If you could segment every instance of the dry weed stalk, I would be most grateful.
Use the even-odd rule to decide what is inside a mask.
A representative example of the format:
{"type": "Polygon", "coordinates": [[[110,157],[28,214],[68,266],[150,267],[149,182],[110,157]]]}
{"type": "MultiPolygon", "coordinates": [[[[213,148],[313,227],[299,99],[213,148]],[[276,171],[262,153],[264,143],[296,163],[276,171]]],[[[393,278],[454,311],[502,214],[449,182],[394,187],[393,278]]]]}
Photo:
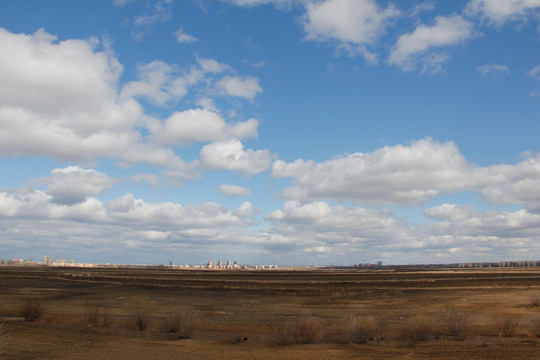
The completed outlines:
{"type": "Polygon", "coordinates": [[[515,336],[520,325],[520,319],[514,315],[508,314],[501,314],[496,317],[496,328],[500,336],[506,337],[510,337],[515,336]]]}
{"type": "Polygon", "coordinates": [[[147,328],[150,319],[150,315],[152,311],[152,302],[146,297],[138,296],[133,298],[131,308],[131,312],[134,318],[135,325],[139,331],[143,331],[147,328]]]}
{"type": "Polygon", "coordinates": [[[197,314],[192,310],[180,307],[177,307],[170,311],[166,320],[167,326],[167,331],[171,333],[175,333],[179,334],[179,338],[187,339],[191,338],[193,332],[196,326],[196,322],[197,314]]]}
{"type": "Polygon", "coordinates": [[[360,316],[358,317],[350,316],[348,325],[347,330],[348,339],[349,343],[364,344],[369,340],[373,340],[376,326],[373,317],[369,316],[360,316]]]}
{"type": "Polygon", "coordinates": [[[34,321],[38,319],[43,315],[44,309],[43,305],[39,302],[33,299],[26,299],[21,306],[20,311],[20,315],[25,321],[30,322],[34,321]]]}
{"type": "Polygon", "coordinates": [[[422,342],[429,341],[433,335],[434,329],[433,330],[432,320],[426,317],[422,316],[419,316],[409,319],[403,331],[403,336],[408,342],[408,346],[415,346],[417,343],[422,342]]]}
{"type": "Polygon", "coordinates": [[[454,306],[448,308],[442,318],[444,326],[448,333],[448,335],[453,336],[456,340],[463,341],[467,337],[469,330],[468,319],[468,315],[458,311],[454,306]]]}
{"type": "Polygon", "coordinates": [[[323,327],[320,320],[315,317],[302,317],[297,320],[295,328],[295,337],[299,343],[308,344],[317,342],[322,339],[323,327]]]}

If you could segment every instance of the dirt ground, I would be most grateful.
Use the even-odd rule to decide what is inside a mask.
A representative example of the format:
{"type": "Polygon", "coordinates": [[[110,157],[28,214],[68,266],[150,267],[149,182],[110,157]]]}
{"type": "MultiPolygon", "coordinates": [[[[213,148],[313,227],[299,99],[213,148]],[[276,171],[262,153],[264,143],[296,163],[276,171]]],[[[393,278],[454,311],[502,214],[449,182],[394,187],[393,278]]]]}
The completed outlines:
{"type": "Polygon", "coordinates": [[[540,295],[540,268],[518,268],[423,270],[410,270],[219,271],[176,270],[165,268],[143,269],[86,269],[33,267],[26,268],[0,267],[0,357],[7,359],[316,359],[540,359],[540,339],[530,330],[529,321],[540,314],[540,308],[532,301],[540,295]],[[371,335],[363,344],[351,340],[351,318],[385,325],[384,335],[380,340],[371,335]],[[466,324],[459,339],[448,331],[448,313],[460,313],[466,324]],[[429,337],[413,342],[410,336],[418,319],[428,319],[429,337]],[[37,306],[38,318],[34,321],[25,321],[22,310],[30,303],[37,306]],[[501,319],[513,319],[516,329],[507,335],[501,329],[501,319]],[[184,330],[171,329],[171,318],[180,313],[184,330]],[[145,321],[142,331],[137,318],[145,321]]]}

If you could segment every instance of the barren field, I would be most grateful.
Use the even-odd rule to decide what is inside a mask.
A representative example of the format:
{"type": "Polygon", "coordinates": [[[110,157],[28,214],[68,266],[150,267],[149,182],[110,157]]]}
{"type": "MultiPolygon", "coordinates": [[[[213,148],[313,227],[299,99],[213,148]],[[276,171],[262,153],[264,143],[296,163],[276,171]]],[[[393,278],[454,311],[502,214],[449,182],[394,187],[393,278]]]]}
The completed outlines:
{"type": "Polygon", "coordinates": [[[165,268],[145,269],[6,268],[0,268],[0,357],[7,359],[336,359],[540,359],[540,268],[458,269],[419,271],[409,270],[225,271],[174,270],[165,268]]]}

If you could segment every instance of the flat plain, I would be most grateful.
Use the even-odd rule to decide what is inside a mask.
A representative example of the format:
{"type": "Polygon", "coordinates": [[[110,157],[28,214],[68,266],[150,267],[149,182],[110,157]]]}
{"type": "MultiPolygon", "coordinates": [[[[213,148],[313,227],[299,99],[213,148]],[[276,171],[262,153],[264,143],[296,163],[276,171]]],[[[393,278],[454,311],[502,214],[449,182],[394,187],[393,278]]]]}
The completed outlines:
{"type": "Polygon", "coordinates": [[[540,331],[534,331],[540,325],[540,268],[402,269],[371,270],[339,269],[284,271],[181,270],[164,267],[148,268],[92,268],[2,267],[0,274],[0,357],[9,359],[364,359],[540,359],[540,331]],[[36,318],[26,316],[33,311],[36,318]]]}

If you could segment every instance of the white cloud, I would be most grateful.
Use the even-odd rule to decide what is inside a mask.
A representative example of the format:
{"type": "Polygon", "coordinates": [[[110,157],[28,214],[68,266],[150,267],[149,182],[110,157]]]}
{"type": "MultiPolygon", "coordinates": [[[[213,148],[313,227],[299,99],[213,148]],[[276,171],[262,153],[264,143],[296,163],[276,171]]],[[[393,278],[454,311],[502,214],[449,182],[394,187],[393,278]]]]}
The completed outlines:
{"type": "Polygon", "coordinates": [[[160,144],[169,145],[185,145],[194,141],[203,142],[211,142],[230,139],[243,139],[257,136],[258,121],[254,119],[250,119],[244,122],[233,124],[227,124],[223,118],[218,114],[209,110],[203,109],[193,109],[180,112],[176,112],[166,119],[162,126],[154,130],[152,136],[153,140],[160,144]]]}
{"type": "Polygon", "coordinates": [[[481,74],[485,76],[490,76],[494,77],[501,76],[509,74],[510,70],[509,69],[506,65],[496,64],[486,64],[488,65],[484,65],[477,67],[477,71],[481,74]]]}
{"type": "Polygon", "coordinates": [[[149,33],[150,33],[153,26],[157,23],[166,21],[172,19],[171,6],[171,0],[156,0],[153,7],[152,11],[150,13],[141,15],[136,17],[133,21],[135,28],[133,35],[136,41],[141,41],[149,33]]]}
{"type": "Polygon", "coordinates": [[[540,187],[540,155],[532,156],[515,165],[494,165],[487,167],[477,167],[467,162],[453,143],[440,144],[429,139],[415,141],[409,146],[399,145],[381,148],[371,153],[357,153],[319,163],[300,159],[290,163],[279,160],[274,162],[271,174],[275,177],[292,177],[294,186],[285,189],[281,195],[286,198],[307,201],[327,200],[348,201],[376,206],[383,205],[394,205],[417,206],[443,193],[454,193],[467,190],[479,192],[489,203],[498,205],[513,204],[522,204],[532,211],[540,207],[540,197],[534,189],[540,187]]]}
{"type": "Polygon", "coordinates": [[[540,0],[471,0],[471,2],[467,5],[466,12],[471,15],[479,15],[487,19],[491,22],[497,25],[501,25],[507,21],[511,21],[523,19],[528,14],[540,7],[540,0]]]}
{"type": "Polygon", "coordinates": [[[350,52],[357,52],[365,56],[370,62],[374,62],[374,55],[365,46],[371,44],[380,37],[389,21],[399,16],[401,12],[391,5],[384,9],[372,0],[324,0],[326,1],[310,2],[305,3],[306,13],[303,19],[303,23],[307,39],[317,41],[335,41],[350,52]]]}
{"type": "Polygon", "coordinates": [[[225,184],[223,184],[218,186],[218,191],[223,194],[230,197],[245,196],[251,196],[252,194],[251,190],[248,188],[243,187],[235,185],[225,184]]]}
{"type": "Polygon", "coordinates": [[[52,201],[56,203],[72,205],[83,201],[88,197],[97,195],[105,192],[111,188],[116,181],[105,174],[92,169],[84,169],[77,166],[69,166],[65,168],[58,168],[51,171],[51,176],[39,179],[39,181],[47,184],[47,189],[45,193],[52,196],[52,201]]]}
{"type": "Polygon", "coordinates": [[[144,174],[139,174],[131,176],[128,181],[138,184],[145,183],[147,183],[150,188],[155,188],[159,186],[160,180],[159,182],[159,178],[156,174],[150,173],[142,173],[144,174]]]}
{"type": "Polygon", "coordinates": [[[307,201],[326,199],[345,201],[352,200],[359,203],[375,205],[398,204],[419,205],[443,191],[454,191],[464,188],[462,175],[470,166],[453,143],[440,144],[429,139],[416,141],[409,146],[398,145],[379,149],[372,153],[356,153],[319,163],[300,159],[290,163],[279,160],[274,162],[272,172],[273,177],[293,177],[295,186],[284,191],[282,196],[307,201]]]}
{"type": "Polygon", "coordinates": [[[295,2],[299,0],[220,0],[223,1],[229,2],[231,3],[238,6],[245,7],[253,7],[263,5],[272,4],[277,7],[280,8],[288,8],[295,2]]]}
{"type": "Polygon", "coordinates": [[[199,40],[195,37],[185,33],[183,29],[184,28],[179,28],[174,34],[176,39],[178,43],[189,43],[198,41],[199,40]]]}
{"type": "Polygon", "coordinates": [[[540,80],[540,64],[529,71],[529,76],[534,78],[540,80]]]}
{"type": "MultiPolygon", "coordinates": [[[[473,23],[465,19],[459,15],[453,15],[448,17],[440,16],[436,16],[434,26],[419,25],[413,32],[401,35],[392,50],[388,60],[390,64],[398,66],[405,70],[412,70],[420,60],[422,62],[422,55],[426,59],[433,62],[433,55],[428,52],[433,49],[459,44],[472,36],[473,28],[473,23]],[[426,53],[429,56],[425,57],[426,53]]],[[[435,64],[439,64],[446,59],[436,59],[435,64]]]]}
{"type": "Polygon", "coordinates": [[[257,94],[262,92],[262,89],[257,78],[251,77],[242,78],[233,76],[225,76],[220,80],[216,82],[217,87],[223,90],[227,95],[241,97],[251,100],[254,99],[257,94]]]}
{"type": "Polygon", "coordinates": [[[55,37],[41,30],[32,35],[16,34],[0,29],[0,43],[4,50],[0,55],[0,122],[0,154],[5,156],[28,155],[50,156],[63,160],[90,160],[106,156],[128,162],[145,162],[155,165],[167,163],[174,168],[183,168],[187,165],[171,151],[142,143],[141,134],[134,128],[142,123],[143,115],[141,106],[131,98],[118,98],[116,89],[122,67],[109,50],[95,51],[95,40],[67,40],[57,43],[55,37]]]}
{"type": "Polygon", "coordinates": [[[195,205],[185,205],[169,202],[161,202],[149,203],[128,194],[109,202],[103,202],[91,197],[73,205],[57,204],[52,201],[52,196],[40,191],[29,189],[21,192],[0,192],[0,246],[10,243],[12,248],[33,248],[26,253],[37,252],[37,256],[50,252],[67,252],[74,258],[86,257],[88,252],[94,253],[102,257],[106,254],[116,253],[118,260],[124,259],[127,251],[143,251],[148,262],[148,255],[152,250],[182,253],[182,248],[193,246],[207,254],[215,250],[225,253],[233,252],[248,239],[249,232],[240,233],[235,229],[254,224],[256,211],[249,202],[245,202],[235,209],[229,209],[217,203],[207,203],[195,205]]]}
{"type": "Polygon", "coordinates": [[[218,170],[228,170],[241,171],[245,176],[249,176],[261,173],[269,168],[272,162],[274,156],[267,150],[254,150],[250,149],[244,150],[243,145],[239,140],[231,140],[229,141],[212,143],[203,147],[200,153],[200,158],[202,165],[209,169],[218,170]]]}

